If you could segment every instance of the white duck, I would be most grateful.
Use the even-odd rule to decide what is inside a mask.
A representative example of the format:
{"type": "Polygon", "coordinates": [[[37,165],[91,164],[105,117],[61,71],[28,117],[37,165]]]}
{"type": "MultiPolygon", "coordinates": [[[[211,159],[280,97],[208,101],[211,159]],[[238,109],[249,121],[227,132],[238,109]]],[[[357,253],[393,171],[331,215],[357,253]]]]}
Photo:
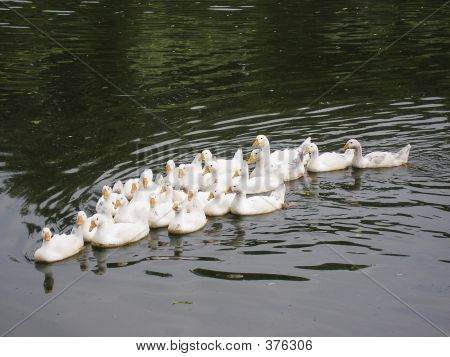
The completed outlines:
{"type": "Polygon", "coordinates": [[[149,206],[147,202],[140,200],[133,200],[130,202],[127,201],[124,195],[119,195],[116,200],[115,205],[118,209],[114,217],[114,221],[117,223],[142,223],[147,222],[147,218],[149,214],[149,206]]]}
{"type": "Polygon", "coordinates": [[[104,185],[102,191],[102,195],[98,201],[96,207],[96,212],[99,213],[111,214],[111,216],[113,216],[117,213],[118,207],[115,206],[117,194],[113,193],[111,187],[104,185]]]}
{"type": "Polygon", "coordinates": [[[113,193],[120,194],[125,194],[124,185],[121,180],[117,180],[113,186],[112,191],[113,193]]]}
{"type": "Polygon", "coordinates": [[[313,172],[323,172],[346,169],[346,168],[351,166],[354,155],[354,150],[350,149],[346,150],[344,154],[337,153],[333,152],[326,152],[319,155],[319,150],[316,144],[312,143],[305,148],[306,152],[310,154],[310,159],[307,165],[307,170],[313,172]]]}
{"type": "Polygon", "coordinates": [[[175,162],[172,160],[168,160],[165,167],[165,171],[166,175],[164,179],[166,183],[175,188],[178,184],[178,177],[179,173],[178,168],[176,168],[175,162]]]}
{"type": "Polygon", "coordinates": [[[45,227],[42,231],[43,242],[41,247],[37,249],[34,255],[35,262],[41,262],[50,263],[62,260],[74,255],[81,251],[84,247],[83,234],[81,227],[76,223],[76,229],[73,229],[71,234],[63,234],[59,235],[57,234],[52,237],[52,234],[49,228],[45,227]]]}
{"type": "Polygon", "coordinates": [[[273,168],[272,164],[280,163],[280,167],[284,176],[284,181],[294,180],[304,175],[305,171],[305,163],[309,159],[304,154],[305,147],[311,143],[311,139],[309,136],[299,147],[281,150],[277,150],[271,153],[269,139],[264,135],[258,135],[253,143],[253,146],[262,149],[261,158],[265,161],[260,163],[259,167],[257,166],[250,177],[263,176],[267,175],[267,170],[272,170],[273,168]]]}
{"type": "Polygon", "coordinates": [[[235,197],[235,193],[227,193],[221,192],[217,191],[210,192],[208,199],[208,201],[204,207],[204,211],[207,216],[221,216],[225,215],[230,212],[231,203],[232,203],[235,197]]]}
{"type": "Polygon", "coordinates": [[[174,201],[173,207],[175,214],[174,218],[170,222],[168,228],[168,232],[172,234],[177,234],[177,235],[190,233],[198,230],[202,228],[206,225],[207,220],[203,210],[195,206],[191,207],[190,212],[188,212],[186,205],[188,203],[179,203],[178,201],[174,201]]]}
{"type": "Polygon", "coordinates": [[[231,186],[228,191],[229,193],[234,192],[236,195],[230,206],[231,213],[238,215],[258,215],[272,212],[285,207],[285,192],[286,188],[284,183],[283,183],[268,196],[257,196],[247,197],[245,190],[241,185],[234,185],[232,189],[231,186]]]}
{"type": "Polygon", "coordinates": [[[147,222],[139,223],[112,223],[103,215],[99,214],[95,214],[92,218],[90,229],[92,230],[97,228],[96,234],[94,236],[91,243],[94,246],[107,248],[121,246],[135,242],[147,236],[149,232],[149,228],[147,222]]]}
{"type": "Polygon", "coordinates": [[[229,160],[220,158],[213,157],[213,156],[210,150],[207,149],[202,151],[200,158],[203,161],[207,164],[214,162],[217,164],[217,170],[219,174],[226,173],[232,173],[241,169],[243,158],[243,153],[242,149],[238,149],[235,154],[233,158],[229,160]]]}
{"type": "Polygon", "coordinates": [[[89,219],[84,211],[79,211],[77,214],[76,225],[81,227],[82,234],[83,236],[84,242],[89,243],[92,239],[96,231],[96,229],[89,231],[90,226],[92,218],[93,217],[89,217],[89,219]]]}
{"type": "Polygon", "coordinates": [[[134,178],[127,180],[124,185],[124,193],[126,198],[130,201],[133,197],[135,192],[138,190],[139,186],[139,179],[137,178],[134,178]]]}
{"type": "Polygon", "coordinates": [[[221,192],[225,193],[229,186],[239,182],[240,178],[240,174],[242,167],[242,161],[239,169],[232,172],[226,171],[220,171],[219,165],[217,161],[211,161],[205,164],[204,175],[211,174],[209,185],[203,189],[208,192],[213,191],[221,192]]]}
{"type": "Polygon", "coordinates": [[[344,148],[345,150],[350,149],[354,149],[355,151],[354,157],[352,162],[352,166],[358,168],[372,168],[393,167],[403,165],[407,163],[411,145],[409,144],[404,147],[396,153],[388,152],[373,152],[363,156],[361,144],[355,139],[351,139],[345,144],[344,148]]]}
{"type": "Polygon", "coordinates": [[[148,218],[148,223],[151,228],[156,228],[167,227],[172,219],[174,218],[175,212],[172,207],[173,205],[172,199],[165,197],[157,196],[154,192],[150,196],[150,206],[148,218]]]}
{"type": "Polygon", "coordinates": [[[159,191],[161,187],[157,183],[153,182],[153,173],[151,169],[146,169],[140,174],[139,184],[139,188],[134,194],[133,199],[129,203],[140,201],[148,203],[150,193],[154,192],[159,191]]]}
{"type": "MultiPolygon", "coordinates": [[[[247,194],[255,194],[267,192],[272,191],[279,187],[284,181],[284,174],[282,168],[272,170],[264,176],[249,177],[249,171],[247,162],[244,161],[242,164],[240,184],[247,194]]],[[[281,166],[279,163],[276,165],[281,166]]]]}
{"type": "Polygon", "coordinates": [[[186,194],[183,190],[175,190],[170,184],[166,184],[164,185],[163,185],[160,191],[161,199],[164,201],[170,201],[172,205],[173,201],[179,201],[181,202],[188,198],[187,192],[186,194]]]}

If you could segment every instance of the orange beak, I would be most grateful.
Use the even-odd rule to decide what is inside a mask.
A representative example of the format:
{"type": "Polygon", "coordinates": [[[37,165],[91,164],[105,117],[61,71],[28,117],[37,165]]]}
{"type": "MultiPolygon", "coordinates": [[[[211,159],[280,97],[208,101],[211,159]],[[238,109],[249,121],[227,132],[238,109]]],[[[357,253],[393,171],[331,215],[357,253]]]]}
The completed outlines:
{"type": "Polygon", "coordinates": [[[237,170],[235,170],[232,176],[232,178],[235,178],[240,176],[239,171],[237,170]]]}
{"type": "Polygon", "coordinates": [[[188,200],[191,201],[194,195],[192,191],[189,191],[188,196],[188,200]]]}
{"type": "Polygon", "coordinates": [[[252,145],[253,147],[257,147],[260,146],[260,141],[257,139],[255,139],[252,145]]]}
{"type": "Polygon", "coordinates": [[[256,160],[254,154],[253,156],[253,151],[250,155],[248,160],[247,161],[248,164],[251,164],[255,162],[256,160]]]}
{"type": "Polygon", "coordinates": [[[183,178],[185,175],[185,173],[183,169],[179,169],[179,173],[178,176],[179,178],[183,178]]]}
{"type": "Polygon", "coordinates": [[[205,155],[202,153],[201,152],[200,159],[201,161],[205,161],[205,155]]]}
{"type": "Polygon", "coordinates": [[[170,165],[166,165],[165,169],[166,173],[167,174],[171,172],[171,169],[170,165]]]}
{"type": "Polygon", "coordinates": [[[344,150],[350,149],[349,148],[349,146],[347,142],[344,146],[344,150]]]}
{"type": "Polygon", "coordinates": [[[104,189],[103,193],[102,193],[105,200],[108,199],[110,194],[109,195],[109,191],[105,190],[104,189]]]}
{"type": "Polygon", "coordinates": [[[173,209],[177,209],[179,205],[177,204],[179,203],[175,202],[172,207],[173,209]]]}
{"type": "Polygon", "coordinates": [[[84,217],[80,215],[80,216],[77,217],[76,223],[77,225],[81,225],[84,221],[84,217]]]}
{"type": "Polygon", "coordinates": [[[51,234],[47,232],[45,233],[44,234],[44,239],[45,241],[49,241],[51,238],[51,234]]]}
{"type": "Polygon", "coordinates": [[[149,182],[148,178],[144,178],[143,180],[143,184],[144,188],[147,188],[149,182]]]}
{"type": "Polygon", "coordinates": [[[213,191],[212,193],[211,191],[208,197],[208,201],[212,199],[214,199],[215,195],[214,197],[213,191]]]}
{"type": "Polygon", "coordinates": [[[166,186],[162,186],[160,193],[163,193],[167,191],[167,190],[166,186]]]}
{"type": "Polygon", "coordinates": [[[209,167],[210,166],[206,166],[203,172],[203,175],[210,173],[211,171],[209,167]]]}
{"type": "Polygon", "coordinates": [[[136,183],[132,183],[131,192],[133,195],[138,189],[138,187],[136,183]]]}
{"type": "Polygon", "coordinates": [[[95,221],[92,220],[90,225],[89,232],[90,232],[95,228],[97,227],[97,223],[96,225],[95,221]]]}
{"type": "Polygon", "coordinates": [[[232,189],[231,185],[230,188],[229,186],[226,192],[227,193],[233,193],[232,189]]]}
{"type": "Polygon", "coordinates": [[[150,204],[151,208],[154,208],[156,203],[155,197],[151,197],[150,200],[150,204]]]}
{"type": "Polygon", "coordinates": [[[117,199],[115,203],[114,208],[117,209],[121,206],[121,203],[119,199],[117,199]]]}

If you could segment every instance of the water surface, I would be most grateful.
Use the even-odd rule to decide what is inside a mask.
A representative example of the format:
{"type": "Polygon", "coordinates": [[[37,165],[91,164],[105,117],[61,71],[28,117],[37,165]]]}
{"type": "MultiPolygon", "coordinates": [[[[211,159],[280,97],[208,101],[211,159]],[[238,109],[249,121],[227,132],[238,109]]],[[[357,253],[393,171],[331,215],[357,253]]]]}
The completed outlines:
{"type": "Polygon", "coordinates": [[[356,1],[286,1],[278,2],[244,1],[155,1],[149,2],[97,1],[29,1],[0,2],[0,293],[0,332],[23,336],[60,335],[242,336],[265,335],[389,336],[449,334],[450,326],[450,256],[449,111],[450,29],[447,6],[352,75],[361,64],[404,34],[443,3],[438,1],[400,3],[356,1]],[[45,224],[58,231],[69,229],[79,208],[92,213],[102,185],[138,175],[144,167],[160,172],[169,158],[186,162],[205,147],[222,156],[230,156],[240,146],[248,156],[255,135],[268,134],[274,149],[296,145],[309,135],[322,151],[338,151],[351,136],[360,139],[365,150],[397,150],[408,143],[413,146],[408,167],[313,174],[288,184],[289,209],[257,217],[212,217],[203,230],[178,239],[169,236],[165,230],[152,231],[148,238],[129,246],[112,250],[95,250],[88,246],[79,255],[50,266],[33,264],[33,252],[41,245],[39,231],[45,224]],[[37,309],[24,323],[8,330],[37,309]]]}

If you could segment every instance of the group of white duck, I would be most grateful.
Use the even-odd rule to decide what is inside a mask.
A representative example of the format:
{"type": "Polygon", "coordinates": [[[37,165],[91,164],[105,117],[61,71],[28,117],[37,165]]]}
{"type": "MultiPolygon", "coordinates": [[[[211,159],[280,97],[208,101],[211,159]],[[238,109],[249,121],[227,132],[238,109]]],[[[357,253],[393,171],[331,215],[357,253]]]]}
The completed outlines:
{"type": "Polygon", "coordinates": [[[285,181],[295,180],[303,176],[305,171],[322,172],[346,169],[351,166],[358,168],[375,168],[401,166],[407,163],[410,149],[409,144],[396,153],[388,152],[374,152],[363,156],[361,144],[355,139],[349,140],[344,147],[344,153],[327,152],[320,154],[317,145],[311,142],[311,138],[307,138],[300,146],[271,152],[268,138],[264,135],[258,135],[253,143],[253,150],[246,162],[243,158],[243,153],[240,148],[232,159],[215,158],[209,149],[196,155],[192,163],[176,166],[173,160],[168,161],[165,168],[165,175],[157,175],[154,181],[151,168],[144,170],[138,179],[130,179],[123,184],[119,179],[113,187],[104,186],[96,207],[96,213],[88,218],[84,211],[78,212],[75,224],[70,234],[57,234],[53,236],[49,228],[44,228],[42,232],[43,244],[35,253],[35,261],[49,263],[62,260],[76,254],[88,243],[98,247],[115,247],[135,242],[147,236],[150,229],[166,227],[171,234],[186,234],[199,230],[204,227],[207,221],[206,216],[221,216],[229,213],[237,215],[255,215],[268,213],[285,207],[285,181]],[[257,164],[250,174],[248,164],[257,164]]]}

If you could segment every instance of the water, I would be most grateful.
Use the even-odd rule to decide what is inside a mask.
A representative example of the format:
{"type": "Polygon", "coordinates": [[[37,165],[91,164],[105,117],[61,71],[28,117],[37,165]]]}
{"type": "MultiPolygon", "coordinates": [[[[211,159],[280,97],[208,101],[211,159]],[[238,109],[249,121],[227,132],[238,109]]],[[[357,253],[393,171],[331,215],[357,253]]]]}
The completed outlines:
{"type": "Polygon", "coordinates": [[[370,335],[440,335],[450,333],[449,225],[450,171],[448,155],[450,42],[448,6],[347,78],[362,63],[395,40],[441,5],[441,1],[394,3],[386,1],[323,2],[303,1],[263,2],[241,0],[224,3],[213,1],[156,1],[131,4],[120,1],[67,1],[63,4],[47,1],[12,1],[0,3],[0,248],[0,332],[5,332],[40,307],[36,313],[10,331],[10,335],[150,335],[154,336],[213,335],[370,335]],[[364,150],[396,150],[408,143],[413,146],[408,167],[314,174],[288,184],[289,209],[258,217],[212,217],[202,231],[180,238],[169,237],[165,230],[152,231],[149,238],[130,246],[112,250],[94,250],[89,246],[77,256],[51,266],[35,265],[31,257],[40,244],[38,232],[44,224],[58,230],[68,230],[78,209],[92,212],[102,185],[137,175],[145,166],[160,172],[167,159],[189,160],[205,147],[220,155],[229,156],[240,146],[248,156],[254,136],[267,133],[274,149],[292,146],[310,135],[322,151],[338,151],[351,136],[361,140],[364,150]],[[12,11],[19,11],[32,25],[12,11]]]}

